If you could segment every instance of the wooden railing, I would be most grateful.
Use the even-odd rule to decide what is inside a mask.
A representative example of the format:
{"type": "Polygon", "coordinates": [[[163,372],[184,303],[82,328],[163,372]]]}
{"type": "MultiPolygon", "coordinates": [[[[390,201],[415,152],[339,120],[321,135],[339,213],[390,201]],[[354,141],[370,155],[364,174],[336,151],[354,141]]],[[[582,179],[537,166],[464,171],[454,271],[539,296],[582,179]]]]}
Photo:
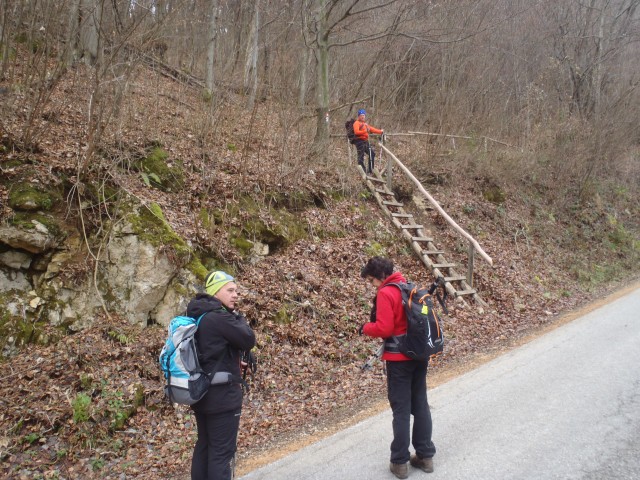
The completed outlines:
{"type": "Polygon", "coordinates": [[[492,258],[486,253],[475,239],[455,222],[442,208],[434,198],[427,192],[419,181],[410,171],[382,142],[378,142],[382,150],[388,154],[389,158],[386,169],[387,188],[392,191],[392,176],[393,164],[395,163],[415,185],[420,192],[433,206],[438,213],[444,218],[446,222],[468,241],[468,257],[467,282],[471,288],[473,285],[473,274],[475,251],[489,264],[493,266],[492,258]]]}

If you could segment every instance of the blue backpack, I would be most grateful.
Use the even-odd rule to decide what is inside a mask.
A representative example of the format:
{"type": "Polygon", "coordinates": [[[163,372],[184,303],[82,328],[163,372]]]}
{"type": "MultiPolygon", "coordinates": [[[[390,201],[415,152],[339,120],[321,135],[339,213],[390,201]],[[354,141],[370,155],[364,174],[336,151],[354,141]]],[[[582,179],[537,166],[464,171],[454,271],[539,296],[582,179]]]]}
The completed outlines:
{"type": "Polygon", "coordinates": [[[165,394],[174,403],[191,405],[202,399],[207,392],[211,383],[211,375],[203,371],[199,364],[196,343],[194,336],[204,314],[197,319],[186,316],[177,316],[172,319],[168,328],[168,337],[159,357],[159,362],[166,381],[165,394]]]}

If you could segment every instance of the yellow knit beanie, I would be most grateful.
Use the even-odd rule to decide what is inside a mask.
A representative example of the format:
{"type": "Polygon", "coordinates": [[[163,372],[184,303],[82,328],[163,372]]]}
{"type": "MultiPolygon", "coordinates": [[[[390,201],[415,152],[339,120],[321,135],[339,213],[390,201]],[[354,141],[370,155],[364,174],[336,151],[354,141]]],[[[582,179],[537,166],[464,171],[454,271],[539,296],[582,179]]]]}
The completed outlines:
{"type": "Polygon", "coordinates": [[[226,284],[234,281],[234,277],[228,274],[223,271],[213,271],[206,276],[205,283],[205,289],[208,294],[213,296],[226,284]]]}

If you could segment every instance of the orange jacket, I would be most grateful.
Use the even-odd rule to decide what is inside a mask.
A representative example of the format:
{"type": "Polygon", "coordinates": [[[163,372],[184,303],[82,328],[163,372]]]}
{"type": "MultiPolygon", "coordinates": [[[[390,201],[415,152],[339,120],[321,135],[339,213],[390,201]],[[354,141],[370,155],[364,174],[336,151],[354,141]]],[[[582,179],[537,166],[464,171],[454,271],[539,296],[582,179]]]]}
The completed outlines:
{"type": "Polygon", "coordinates": [[[378,134],[382,134],[383,131],[367,124],[366,122],[362,122],[356,119],[353,126],[356,138],[360,140],[367,141],[369,137],[369,133],[378,134]]]}

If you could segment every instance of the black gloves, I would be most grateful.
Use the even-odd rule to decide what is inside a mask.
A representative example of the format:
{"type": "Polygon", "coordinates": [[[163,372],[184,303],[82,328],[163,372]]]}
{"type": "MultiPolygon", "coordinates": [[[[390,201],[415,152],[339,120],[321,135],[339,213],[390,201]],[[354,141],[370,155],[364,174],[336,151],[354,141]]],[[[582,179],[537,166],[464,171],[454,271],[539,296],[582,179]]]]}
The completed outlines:
{"type": "Polygon", "coordinates": [[[251,351],[244,351],[243,354],[242,361],[246,363],[247,365],[245,368],[245,374],[248,369],[252,374],[256,372],[257,370],[257,360],[253,352],[251,351]]]}

